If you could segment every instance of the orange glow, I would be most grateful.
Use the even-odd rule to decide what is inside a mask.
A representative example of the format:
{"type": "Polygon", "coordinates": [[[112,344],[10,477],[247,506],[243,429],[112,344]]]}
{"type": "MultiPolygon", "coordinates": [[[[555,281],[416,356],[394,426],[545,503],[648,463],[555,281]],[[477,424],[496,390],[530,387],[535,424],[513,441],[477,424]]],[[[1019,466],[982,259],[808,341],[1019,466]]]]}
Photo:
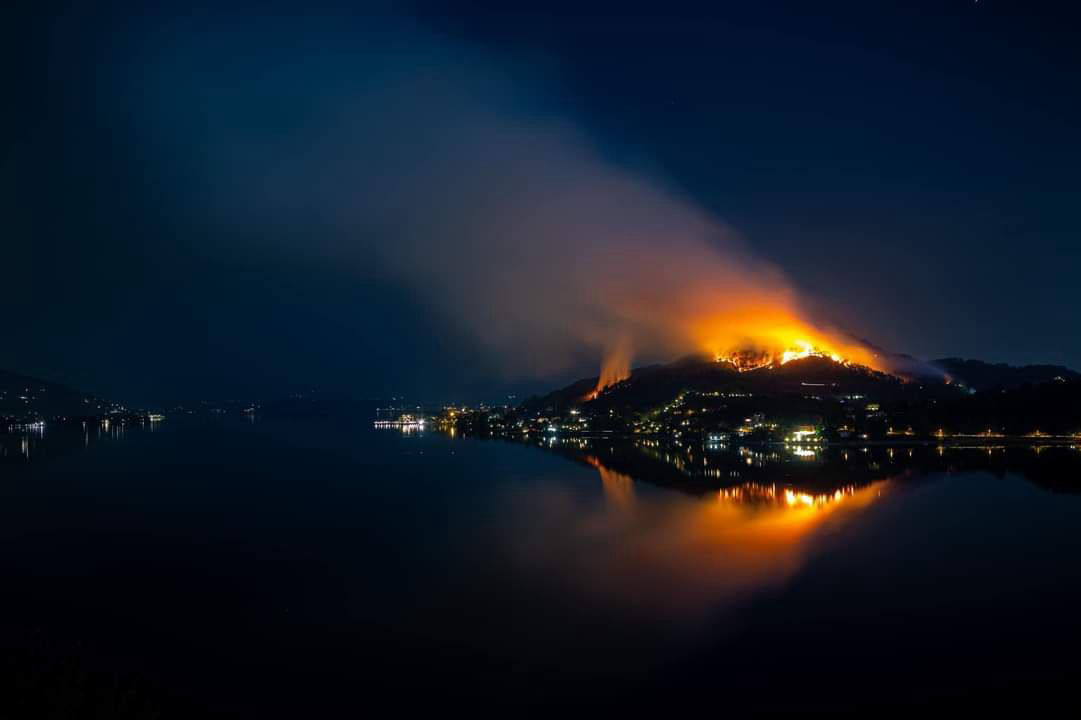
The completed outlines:
{"type": "Polygon", "coordinates": [[[738,278],[730,278],[727,285],[713,282],[690,284],[682,289],[670,320],[677,328],[685,343],[699,351],[723,358],[742,351],[755,353],[771,363],[779,364],[814,355],[841,360],[882,370],[881,363],[866,345],[832,328],[811,320],[802,308],[803,303],[786,279],[773,273],[748,271],[738,278]]]}
{"type": "Polygon", "coordinates": [[[615,506],[629,508],[635,503],[634,480],[629,476],[615,471],[603,466],[595,456],[588,455],[583,459],[598,470],[601,477],[603,489],[608,502],[615,506]]]}
{"type": "Polygon", "coordinates": [[[626,343],[614,353],[615,339],[627,337],[645,362],[668,362],[695,352],[722,359],[746,352],[747,365],[764,367],[815,354],[887,372],[889,357],[879,356],[871,346],[849,335],[812,311],[785,274],[742,251],[736,242],[725,242],[725,238],[675,237],[661,244],[653,235],[643,232],[641,246],[634,244],[636,249],[594,261],[577,263],[568,271],[589,288],[589,297],[602,300],[603,310],[586,316],[569,326],[578,331],[583,344],[602,349],[606,367],[616,367],[615,358],[631,358],[626,343]]]}
{"type": "MultiPolygon", "coordinates": [[[[644,342],[646,346],[670,348],[671,358],[690,351],[703,352],[721,362],[730,363],[742,372],[779,365],[807,357],[821,357],[849,365],[858,365],[889,372],[888,364],[868,346],[837,331],[820,327],[805,319],[795,308],[790,295],[782,290],[775,295],[751,293],[735,302],[718,294],[711,304],[722,309],[717,311],[699,310],[705,303],[691,302],[692,311],[688,311],[681,302],[667,308],[668,317],[660,317],[667,307],[662,303],[650,309],[646,324],[655,327],[665,323],[666,342],[644,342]]],[[[599,383],[590,400],[605,388],[629,376],[631,357],[629,345],[623,341],[605,354],[599,383]]]]}
{"type": "Polygon", "coordinates": [[[604,605],[642,607],[671,612],[682,619],[748,598],[755,592],[782,584],[803,566],[814,542],[826,530],[835,531],[882,496],[890,486],[889,480],[859,487],[849,485],[815,493],[790,487],[749,483],[717,491],[713,496],[695,498],[673,493],[634,498],[632,478],[606,468],[596,456],[584,458],[599,471],[606,503],[602,506],[576,493],[540,488],[521,496],[520,512],[507,519],[521,562],[557,564],[561,573],[604,605]]]}
{"type": "Polygon", "coordinates": [[[822,357],[846,364],[857,364],[881,370],[883,365],[869,348],[855,341],[844,338],[841,334],[819,329],[784,310],[752,313],[743,317],[721,316],[705,321],[696,334],[700,347],[710,352],[719,361],[731,363],[742,371],[783,364],[808,357],[822,357]]]}

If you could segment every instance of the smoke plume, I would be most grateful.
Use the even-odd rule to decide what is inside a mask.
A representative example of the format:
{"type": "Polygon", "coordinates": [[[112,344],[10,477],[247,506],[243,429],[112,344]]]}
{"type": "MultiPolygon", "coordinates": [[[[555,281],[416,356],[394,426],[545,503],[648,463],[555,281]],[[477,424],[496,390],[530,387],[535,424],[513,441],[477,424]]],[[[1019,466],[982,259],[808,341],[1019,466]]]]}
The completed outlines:
{"type": "MultiPolygon", "coordinates": [[[[192,106],[206,108],[198,117],[205,161],[200,186],[217,222],[244,229],[253,243],[270,242],[355,268],[359,282],[374,275],[407,285],[426,305],[471,336],[509,377],[546,377],[604,359],[601,386],[627,376],[634,355],[640,360],[664,360],[690,352],[723,353],[748,346],[776,354],[803,342],[868,363],[869,353],[803,314],[793,285],[778,268],[758,258],[733,230],[651,176],[614,163],[588,134],[547,103],[549,80],[526,68],[503,65],[461,46],[411,34],[395,43],[370,37],[334,54],[294,37],[279,66],[251,65],[204,38],[197,48],[157,48],[158,86],[189,95],[192,106]],[[296,82],[295,67],[323,80],[315,84],[296,82]],[[191,64],[214,73],[193,74],[191,64]],[[258,120],[264,109],[275,121],[258,120]],[[210,55],[194,63],[189,54],[210,55]],[[199,102],[215,92],[215,103],[199,102]]],[[[157,118],[149,126],[168,129],[178,120],[157,118]]]]}

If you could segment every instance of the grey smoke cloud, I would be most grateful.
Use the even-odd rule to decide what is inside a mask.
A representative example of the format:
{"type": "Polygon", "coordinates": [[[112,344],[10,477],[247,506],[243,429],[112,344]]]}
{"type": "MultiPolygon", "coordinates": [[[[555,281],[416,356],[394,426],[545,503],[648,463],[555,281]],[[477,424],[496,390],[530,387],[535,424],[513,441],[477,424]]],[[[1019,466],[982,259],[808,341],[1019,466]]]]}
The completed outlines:
{"type": "MultiPolygon", "coordinates": [[[[758,259],[732,229],[653,179],[610,162],[582,128],[551,108],[548,79],[530,68],[502,65],[468,48],[410,30],[392,37],[373,32],[350,38],[331,48],[294,36],[280,53],[244,53],[224,39],[203,36],[185,43],[154,43],[137,75],[143,82],[129,86],[148,142],[188,180],[193,211],[236,245],[301,257],[318,257],[356,272],[357,282],[389,278],[408,287],[435,313],[466,332],[509,377],[547,376],[564,371],[587,356],[598,360],[611,349],[651,359],[745,343],[784,343],[791,328],[805,323],[790,283],[778,269],[758,259]]],[[[253,42],[281,41],[273,32],[253,42]]]]}

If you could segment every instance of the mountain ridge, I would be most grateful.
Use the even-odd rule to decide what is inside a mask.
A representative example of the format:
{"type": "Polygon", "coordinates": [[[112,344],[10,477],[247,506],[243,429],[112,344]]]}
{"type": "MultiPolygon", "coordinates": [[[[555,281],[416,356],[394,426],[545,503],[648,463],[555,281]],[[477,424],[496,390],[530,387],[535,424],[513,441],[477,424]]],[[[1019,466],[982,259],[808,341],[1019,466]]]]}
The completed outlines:
{"type": "Polygon", "coordinates": [[[18,418],[49,418],[61,416],[70,416],[93,415],[110,408],[109,403],[94,394],[73,389],[63,384],[7,370],[0,370],[0,417],[18,418]]]}

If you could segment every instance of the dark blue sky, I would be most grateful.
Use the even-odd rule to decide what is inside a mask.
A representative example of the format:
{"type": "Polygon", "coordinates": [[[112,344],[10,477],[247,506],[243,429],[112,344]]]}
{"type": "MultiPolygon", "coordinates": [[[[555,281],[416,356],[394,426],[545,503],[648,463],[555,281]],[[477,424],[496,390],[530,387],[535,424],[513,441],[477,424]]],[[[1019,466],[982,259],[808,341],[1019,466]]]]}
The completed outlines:
{"type": "Polygon", "coordinates": [[[138,6],[30,7],[4,22],[6,91],[2,151],[5,329],[0,365],[135,400],[243,396],[309,385],[369,396],[397,393],[443,400],[531,388],[596,370],[596,352],[552,331],[559,317],[515,318],[498,280],[535,261],[518,243],[567,251],[554,236],[581,226],[588,202],[550,225],[540,207],[566,177],[595,193],[614,172],[679,206],[648,217],[708,216],[740,236],[741,252],[784,273],[809,313],[886,347],[927,358],[956,355],[1015,363],[1052,362],[1081,367],[1079,189],[1081,107],[1078,14],[1069,3],[942,2],[717,3],[708,11],[591,5],[449,9],[447,3],[311,12],[211,6],[149,11],[138,6]],[[540,346],[507,353],[521,339],[506,327],[491,341],[461,314],[527,329],[540,346]],[[545,375],[529,358],[559,351],[568,361],[545,375]],[[443,273],[496,289],[474,297],[443,273]],[[502,213],[517,219],[492,228],[482,216],[502,213]]]}

